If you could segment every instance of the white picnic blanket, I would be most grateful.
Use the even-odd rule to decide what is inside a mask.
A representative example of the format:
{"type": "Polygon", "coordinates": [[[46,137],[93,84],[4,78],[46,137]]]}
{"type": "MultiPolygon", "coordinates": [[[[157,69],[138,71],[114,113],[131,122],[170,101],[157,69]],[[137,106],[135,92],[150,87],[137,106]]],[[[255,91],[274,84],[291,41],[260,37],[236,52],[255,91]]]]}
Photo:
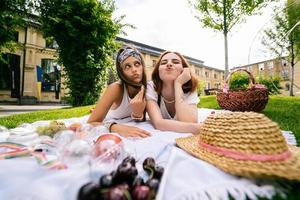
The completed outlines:
{"type": "MultiPolygon", "coordinates": [[[[162,179],[157,199],[159,200],[172,199],[217,199],[224,200],[229,199],[228,193],[236,199],[246,199],[246,195],[250,199],[257,199],[256,195],[267,198],[271,198],[278,189],[270,182],[258,183],[254,180],[232,176],[222,171],[208,163],[191,156],[175,146],[175,138],[191,135],[167,131],[161,131],[154,129],[149,121],[138,123],[126,119],[122,121],[130,125],[137,126],[150,132],[153,136],[142,139],[129,139],[123,138],[125,150],[132,155],[138,160],[137,166],[140,172],[143,173],[142,166],[143,159],[151,155],[161,165],[165,167],[165,173],[162,179]]],[[[75,200],[79,189],[82,185],[92,180],[97,181],[104,171],[95,171],[87,165],[71,168],[64,170],[49,170],[40,166],[31,156],[26,158],[20,158],[0,160],[0,199],[21,200],[75,200]]],[[[212,109],[198,109],[199,122],[204,121],[207,116],[211,113],[212,109]]],[[[80,118],[62,119],[66,125],[76,122],[86,123],[88,115],[80,118]]],[[[289,143],[295,143],[295,138],[288,132],[283,132],[289,143]]],[[[47,125],[50,121],[39,121],[32,124],[34,126],[47,125]]],[[[106,169],[106,171],[111,171],[114,169],[106,169]]]]}

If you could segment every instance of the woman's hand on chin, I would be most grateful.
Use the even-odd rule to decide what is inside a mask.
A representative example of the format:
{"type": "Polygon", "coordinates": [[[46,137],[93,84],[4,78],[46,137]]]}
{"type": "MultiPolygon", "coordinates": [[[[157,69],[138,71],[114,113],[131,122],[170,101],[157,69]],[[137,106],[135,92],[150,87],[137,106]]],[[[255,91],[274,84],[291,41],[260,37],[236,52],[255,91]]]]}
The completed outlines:
{"type": "Polygon", "coordinates": [[[175,81],[175,82],[180,84],[181,85],[185,84],[187,82],[191,79],[191,73],[189,68],[184,68],[182,73],[179,75],[175,81]]]}

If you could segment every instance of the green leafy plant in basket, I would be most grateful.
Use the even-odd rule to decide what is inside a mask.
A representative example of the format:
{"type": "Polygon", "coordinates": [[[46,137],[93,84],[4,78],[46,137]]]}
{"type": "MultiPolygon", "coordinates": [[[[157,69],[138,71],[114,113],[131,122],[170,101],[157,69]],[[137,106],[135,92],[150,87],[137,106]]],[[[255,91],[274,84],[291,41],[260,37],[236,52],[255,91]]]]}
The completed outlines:
{"type": "Polygon", "coordinates": [[[233,74],[232,75],[229,82],[229,89],[232,90],[242,90],[247,89],[250,83],[249,76],[244,72],[237,72],[233,74]]]}

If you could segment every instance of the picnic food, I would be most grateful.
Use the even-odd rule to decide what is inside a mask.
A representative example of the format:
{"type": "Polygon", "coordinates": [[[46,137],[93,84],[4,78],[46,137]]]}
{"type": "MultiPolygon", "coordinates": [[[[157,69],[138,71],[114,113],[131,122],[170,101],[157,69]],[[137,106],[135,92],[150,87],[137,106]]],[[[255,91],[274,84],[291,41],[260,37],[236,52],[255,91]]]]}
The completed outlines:
{"type": "MultiPolygon", "coordinates": [[[[91,182],[84,184],[80,189],[77,198],[78,200],[95,199],[111,200],[116,199],[122,199],[126,200],[129,199],[142,200],[146,200],[155,199],[156,194],[159,188],[160,180],[151,176],[150,175],[148,179],[145,183],[142,177],[138,175],[138,172],[136,166],[136,160],[132,156],[128,156],[122,160],[122,162],[118,165],[117,169],[112,171],[111,173],[102,175],[99,180],[99,183],[91,182]]],[[[154,171],[156,167],[152,165],[156,161],[152,158],[146,158],[143,163],[151,163],[151,167],[154,171]]],[[[163,172],[162,167],[159,167],[159,171],[163,172]]]]}
{"type": "Polygon", "coordinates": [[[94,158],[101,157],[101,155],[103,159],[108,159],[108,160],[112,159],[116,159],[122,152],[122,140],[119,136],[111,134],[106,134],[99,136],[96,141],[94,146],[94,150],[93,154],[94,158]]]}
{"type": "Polygon", "coordinates": [[[68,129],[74,131],[74,132],[79,130],[82,126],[83,125],[79,122],[74,122],[76,123],[72,123],[72,124],[68,126],[68,129]]]}
{"type": "Polygon", "coordinates": [[[52,136],[56,133],[60,131],[65,130],[67,129],[64,122],[62,122],[54,120],[55,121],[50,121],[49,125],[45,126],[39,126],[36,128],[36,132],[43,135],[47,135],[52,136]]]}

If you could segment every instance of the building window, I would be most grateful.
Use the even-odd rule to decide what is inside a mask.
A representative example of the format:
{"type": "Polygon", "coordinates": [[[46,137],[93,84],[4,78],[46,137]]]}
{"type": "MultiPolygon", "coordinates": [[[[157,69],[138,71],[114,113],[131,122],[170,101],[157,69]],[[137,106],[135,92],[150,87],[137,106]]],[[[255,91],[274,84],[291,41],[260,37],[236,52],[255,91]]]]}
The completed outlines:
{"type": "Polygon", "coordinates": [[[56,64],[55,60],[51,59],[42,59],[42,91],[48,91],[52,92],[59,91],[60,89],[60,76],[61,78],[60,66],[56,64]]]}
{"type": "Polygon", "coordinates": [[[290,85],[291,84],[287,83],[285,85],[285,91],[289,91],[290,89],[290,85]]]}
{"type": "Polygon", "coordinates": [[[199,69],[195,69],[195,74],[198,76],[200,76],[199,69]]]}
{"type": "Polygon", "coordinates": [[[58,49],[58,46],[57,42],[53,39],[46,39],[46,48],[57,49],[58,49]]]}
{"type": "Polygon", "coordinates": [[[264,63],[260,63],[258,66],[260,71],[263,71],[264,69],[264,63]]]}
{"type": "Polygon", "coordinates": [[[218,89],[219,89],[220,83],[215,83],[215,88],[218,89]]]}
{"type": "Polygon", "coordinates": [[[210,83],[208,81],[206,84],[206,89],[210,89],[210,83]]]}
{"type": "Polygon", "coordinates": [[[273,69],[274,65],[273,66],[273,61],[271,61],[267,63],[268,69],[273,69]]]}
{"type": "Polygon", "coordinates": [[[156,65],[157,61],[158,60],[152,60],[153,65],[151,66],[154,67],[156,65]]]}
{"type": "Polygon", "coordinates": [[[8,62],[8,55],[6,54],[4,54],[3,57],[5,61],[0,60],[0,90],[10,90],[11,86],[11,67],[8,62]]]}
{"type": "Polygon", "coordinates": [[[282,78],[285,79],[289,79],[289,71],[287,70],[283,70],[281,73],[282,78]]]}
{"type": "Polygon", "coordinates": [[[252,70],[252,66],[248,66],[247,70],[248,68],[248,71],[251,71],[252,70]]]}
{"type": "Polygon", "coordinates": [[[282,62],[282,66],[287,67],[288,65],[288,61],[284,59],[282,59],[281,62],[282,62]]]}
{"type": "Polygon", "coordinates": [[[208,78],[209,78],[209,72],[205,71],[205,77],[208,78]]]}
{"type": "Polygon", "coordinates": [[[215,73],[214,75],[214,79],[217,79],[217,74],[215,73]]]}

